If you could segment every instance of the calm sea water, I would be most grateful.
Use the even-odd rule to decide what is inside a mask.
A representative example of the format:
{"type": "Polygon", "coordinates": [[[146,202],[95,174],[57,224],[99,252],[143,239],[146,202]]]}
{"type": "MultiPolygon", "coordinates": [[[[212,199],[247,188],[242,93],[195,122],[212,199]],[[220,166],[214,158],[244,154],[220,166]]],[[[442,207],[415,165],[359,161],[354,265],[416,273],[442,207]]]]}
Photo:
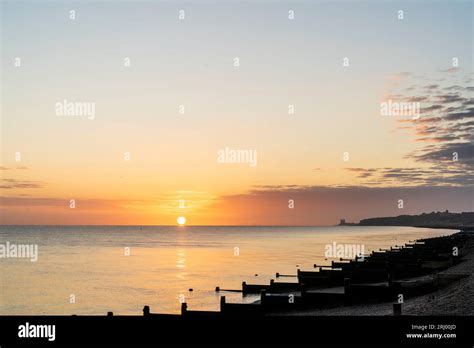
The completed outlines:
{"type": "MultiPolygon", "coordinates": [[[[297,268],[311,270],[314,264],[329,264],[331,259],[325,260],[325,246],[332,243],[363,244],[366,252],[404,243],[416,239],[453,233],[449,230],[435,230],[400,227],[200,227],[157,227],[75,226],[0,226],[0,243],[37,244],[39,249],[38,262],[32,262],[28,259],[0,258],[0,314],[81,314],[104,315],[108,310],[118,314],[141,315],[143,306],[150,305],[152,312],[177,313],[180,309],[180,296],[185,299],[190,309],[219,310],[219,294],[214,291],[216,286],[227,289],[240,289],[242,281],[250,283],[267,283],[278,272],[285,274],[296,274],[297,268]],[[75,295],[75,303],[70,303],[71,295],[75,295]]],[[[230,302],[250,302],[256,300],[254,296],[243,297],[238,293],[223,293],[230,302]]],[[[285,281],[295,281],[295,278],[284,278],[285,281]]]]}

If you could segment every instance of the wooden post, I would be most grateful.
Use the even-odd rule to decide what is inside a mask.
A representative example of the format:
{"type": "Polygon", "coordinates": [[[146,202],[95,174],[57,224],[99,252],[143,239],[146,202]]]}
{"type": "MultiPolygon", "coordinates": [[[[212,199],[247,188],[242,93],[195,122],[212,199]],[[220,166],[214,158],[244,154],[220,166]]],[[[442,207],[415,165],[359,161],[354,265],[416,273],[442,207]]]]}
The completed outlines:
{"type": "Polygon", "coordinates": [[[150,313],[150,307],[146,305],[147,306],[144,306],[143,310],[143,314],[144,316],[148,316],[150,313]]]}
{"type": "Polygon", "coordinates": [[[246,292],[246,283],[244,280],[242,283],[242,293],[245,294],[246,294],[247,290],[246,292]]]}
{"type": "Polygon", "coordinates": [[[221,296],[220,301],[220,312],[223,313],[225,312],[225,307],[226,301],[225,296],[221,296]]]}
{"type": "Polygon", "coordinates": [[[107,312],[107,316],[110,317],[114,316],[113,315],[113,312],[107,312]]]}
{"type": "Polygon", "coordinates": [[[261,299],[260,301],[262,306],[265,307],[265,305],[266,299],[265,301],[266,294],[266,290],[261,290],[261,299]]]}
{"type": "Polygon", "coordinates": [[[393,315],[398,316],[400,316],[402,313],[402,303],[393,303],[393,315]]]}
{"type": "Polygon", "coordinates": [[[185,315],[187,311],[187,306],[186,302],[183,302],[181,305],[181,315],[185,315]]]}
{"type": "Polygon", "coordinates": [[[276,276],[276,278],[279,278],[280,275],[277,271],[276,276]]]}

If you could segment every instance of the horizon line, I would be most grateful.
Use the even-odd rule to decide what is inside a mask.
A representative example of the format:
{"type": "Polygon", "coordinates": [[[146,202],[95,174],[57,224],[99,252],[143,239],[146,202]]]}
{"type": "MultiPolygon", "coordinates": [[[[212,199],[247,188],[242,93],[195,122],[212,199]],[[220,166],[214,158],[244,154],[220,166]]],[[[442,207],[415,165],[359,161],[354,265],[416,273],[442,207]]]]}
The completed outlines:
{"type": "Polygon", "coordinates": [[[103,226],[108,227],[178,227],[182,228],[189,227],[326,227],[339,226],[338,224],[332,225],[183,225],[174,224],[170,225],[154,225],[150,224],[136,225],[118,224],[120,225],[106,224],[0,224],[0,226],[52,226],[65,227],[69,226],[74,227],[78,227],[82,226],[89,227],[99,227],[103,226]]]}

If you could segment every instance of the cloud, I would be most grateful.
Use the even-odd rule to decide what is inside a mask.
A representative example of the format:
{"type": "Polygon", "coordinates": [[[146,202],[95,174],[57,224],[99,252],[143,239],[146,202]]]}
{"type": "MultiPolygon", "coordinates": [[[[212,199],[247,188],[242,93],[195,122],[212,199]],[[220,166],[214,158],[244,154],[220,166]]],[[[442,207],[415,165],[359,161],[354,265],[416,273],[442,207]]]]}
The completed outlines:
{"type": "Polygon", "coordinates": [[[377,169],[365,168],[346,168],[346,170],[353,172],[361,172],[374,171],[377,169]]]}
{"type": "Polygon", "coordinates": [[[419,138],[415,141],[427,142],[425,141],[438,142],[443,142],[456,140],[460,138],[460,136],[450,135],[437,135],[439,136],[435,136],[423,138],[419,138]]]}
{"type": "Polygon", "coordinates": [[[420,154],[416,154],[412,156],[419,162],[431,162],[435,163],[446,162],[453,162],[453,157],[454,159],[456,154],[458,161],[465,165],[472,165],[474,169],[474,147],[473,143],[469,142],[464,142],[460,143],[447,143],[437,149],[438,150],[424,152],[420,154]]]}
{"type": "Polygon", "coordinates": [[[10,167],[0,166],[0,170],[12,170],[16,169],[21,170],[25,170],[29,169],[28,167],[24,166],[17,166],[13,168],[14,167],[10,167]]]}
{"type": "MultiPolygon", "coordinates": [[[[26,197],[14,196],[12,197],[0,197],[0,204],[3,208],[7,206],[11,207],[15,206],[20,207],[51,207],[60,208],[69,207],[70,198],[26,197]]],[[[132,200],[104,199],[76,199],[77,206],[83,209],[97,210],[102,209],[114,209],[125,206],[130,205],[140,204],[140,201],[132,200]]],[[[152,204],[149,201],[145,203],[152,204]]]]}
{"type": "Polygon", "coordinates": [[[44,187],[43,183],[35,181],[25,181],[13,179],[1,179],[0,182],[0,189],[36,189],[44,187]]]}
{"type": "MultiPolygon", "coordinates": [[[[226,211],[231,220],[233,215],[238,216],[242,219],[244,224],[257,224],[272,222],[271,224],[293,225],[336,224],[342,218],[352,221],[358,221],[365,217],[388,216],[404,214],[414,214],[436,210],[468,211],[472,209],[472,200],[473,188],[467,189],[463,187],[422,185],[418,186],[380,187],[369,187],[364,185],[331,187],[323,186],[283,185],[273,185],[269,186],[256,186],[248,193],[221,197],[212,208],[215,213],[219,222],[219,211],[226,211]],[[398,199],[403,199],[405,208],[401,211],[397,205],[398,199]],[[289,209],[288,202],[291,198],[294,202],[294,209],[289,209]]],[[[395,171],[394,167],[386,170],[395,171]]]]}
{"type": "Polygon", "coordinates": [[[409,97],[403,99],[407,102],[424,102],[428,100],[428,96],[412,96],[414,97],[409,97]]]}
{"type": "Polygon", "coordinates": [[[456,72],[461,68],[457,67],[452,67],[447,69],[441,70],[440,71],[440,72],[449,73],[454,73],[456,72]]]}
{"type": "MultiPolygon", "coordinates": [[[[455,166],[446,167],[438,166],[436,160],[433,160],[434,165],[423,168],[370,168],[366,169],[362,168],[345,168],[349,171],[357,173],[356,178],[361,183],[368,186],[378,186],[382,185],[386,187],[395,187],[405,185],[412,187],[425,185],[436,186],[466,186],[464,187],[474,186],[474,171],[456,168],[455,166]],[[370,181],[363,181],[368,178],[370,178],[370,181]]],[[[425,158],[418,161],[425,162],[429,160],[425,158]]]]}
{"type": "MultiPolygon", "coordinates": [[[[472,98],[472,88],[466,80],[466,85],[460,85],[458,75],[446,79],[444,83],[427,85],[424,81],[417,81],[414,77],[408,82],[413,86],[419,85],[421,88],[415,88],[409,94],[405,93],[398,99],[402,101],[420,101],[422,114],[418,120],[409,119],[399,120],[400,129],[412,129],[416,142],[425,145],[405,156],[406,159],[412,159],[426,166],[431,166],[432,170],[431,176],[436,179],[424,178],[423,182],[428,183],[433,181],[446,184],[464,184],[472,185],[472,180],[468,177],[474,173],[474,138],[472,132],[474,128],[474,98],[472,98]],[[453,178],[446,168],[453,168],[462,169],[466,175],[457,175],[453,178]]],[[[459,69],[449,69],[444,72],[453,72],[459,69]]],[[[397,91],[393,91],[393,95],[398,95],[397,91]]]]}
{"type": "Polygon", "coordinates": [[[470,108],[467,110],[462,112],[452,113],[447,114],[444,118],[445,120],[450,121],[455,121],[467,119],[474,119],[474,108],[470,108]]]}
{"type": "Polygon", "coordinates": [[[451,94],[437,95],[432,98],[436,100],[436,101],[446,104],[446,103],[465,102],[467,99],[463,97],[458,93],[455,94],[451,94]]]}
{"type": "MultiPolygon", "coordinates": [[[[473,188],[431,185],[388,187],[372,187],[363,185],[341,186],[280,185],[260,185],[252,188],[249,192],[218,197],[210,203],[204,213],[207,220],[199,220],[191,215],[185,215],[192,222],[220,225],[334,225],[344,218],[350,221],[358,221],[363,218],[407,214],[416,214],[435,210],[468,211],[473,207],[473,188]],[[404,209],[398,209],[398,199],[404,200],[404,209]],[[289,208],[289,200],[294,201],[294,209],[289,208]]],[[[37,197],[14,196],[0,198],[0,213],[1,223],[8,224],[24,223],[33,224],[39,223],[56,224],[156,224],[157,219],[167,219],[172,225],[176,220],[176,211],[171,215],[156,208],[162,204],[154,200],[105,199],[76,199],[76,209],[69,209],[69,198],[37,197]]],[[[409,181],[417,175],[423,176],[425,172],[412,168],[369,168],[368,172],[377,175],[380,170],[395,179],[409,181]]],[[[367,172],[359,171],[361,175],[367,172]]]]}
{"type": "Polygon", "coordinates": [[[439,104],[434,104],[436,105],[431,105],[427,107],[423,107],[422,110],[423,113],[431,112],[434,111],[441,110],[445,107],[443,105],[439,104]]]}

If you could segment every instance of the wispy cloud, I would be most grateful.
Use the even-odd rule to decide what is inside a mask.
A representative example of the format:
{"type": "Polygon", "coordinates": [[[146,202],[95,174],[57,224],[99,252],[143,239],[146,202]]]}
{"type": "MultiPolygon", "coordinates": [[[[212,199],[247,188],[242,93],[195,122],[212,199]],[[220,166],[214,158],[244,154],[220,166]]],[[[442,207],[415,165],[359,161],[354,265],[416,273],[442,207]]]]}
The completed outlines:
{"type": "Polygon", "coordinates": [[[425,184],[446,185],[473,185],[474,169],[474,100],[472,93],[471,78],[467,76],[460,76],[461,72],[457,67],[440,71],[446,76],[440,79],[432,78],[432,80],[443,81],[439,83],[426,83],[427,78],[413,75],[405,75],[404,84],[408,84],[410,87],[397,86],[387,97],[404,102],[419,102],[421,106],[421,117],[417,119],[399,119],[397,128],[411,131],[414,136],[414,142],[419,143],[421,147],[405,155],[404,159],[411,159],[421,164],[423,169],[394,168],[389,171],[382,169],[358,171],[357,179],[365,179],[369,177],[374,180],[366,183],[384,182],[390,185],[389,179],[397,178],[401,184],[405,183],[415,185],[425,184]]]}
{"type": "Polygon", "coordinates": [[[21,170],[25,170],[29,169],[29,168],[25,166],[21,166],[11,167],[0,166],[0,170],[16,170],[14,169],[21,170]]]}
{"type": "Polygon", "coordinates": [[[359,168],[347,168],[347,170],[357,173],[356,178],[359,182],[369,186],[379,185],[382,182],[384,186],[393,187],[407,185],[411,187],[427,185],[434,186],[474,186],[474,173],[454,167],[429,166],[424,168],[371,168],[367,169],[359,168]],[[362,180],[370,177],[369,181],[362,180]]]}
{"type": "Polygon", "coordinates": [[[459,70],[461,69],[458,67],[450,67],[452,68],[445,69],[441,69],[440,72],[447,73],[454,73],[458,71],[459,70]]]}
{"type": "Polygon", "coordinates": [[[36,189],[44,187],[44,183],[35,181],[26,181],[14,179],[1,179],[0,182],[0,189],[36,189]]]}

